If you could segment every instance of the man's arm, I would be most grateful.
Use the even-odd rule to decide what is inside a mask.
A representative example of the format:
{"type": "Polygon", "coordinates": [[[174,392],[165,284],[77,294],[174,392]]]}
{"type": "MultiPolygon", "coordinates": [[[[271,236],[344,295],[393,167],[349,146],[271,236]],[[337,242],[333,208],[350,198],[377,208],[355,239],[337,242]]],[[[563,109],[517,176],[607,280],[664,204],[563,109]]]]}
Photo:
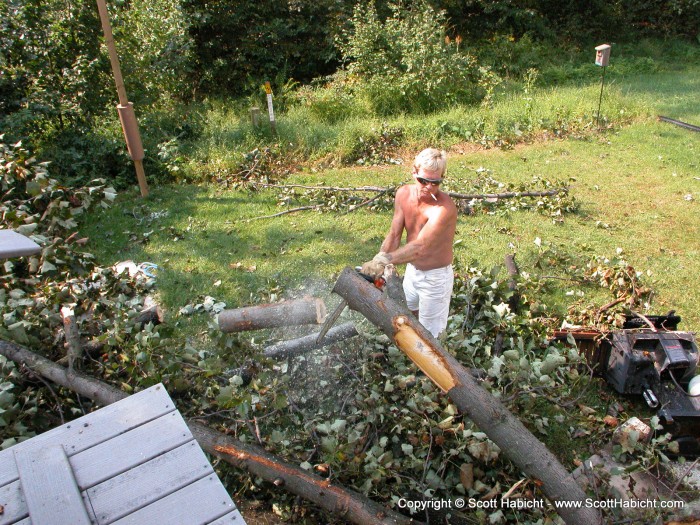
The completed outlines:
{"type": "Polygon", "coordinates": [[[391,252],[399,248],[405,224],[405,221],[403,209],[403,202],[405,198],[404,194],[407,187],[403,185],[397,192],[395,196],[394,213],[390,229],[381,246],[380,251],[387,253],[391,252]]]}

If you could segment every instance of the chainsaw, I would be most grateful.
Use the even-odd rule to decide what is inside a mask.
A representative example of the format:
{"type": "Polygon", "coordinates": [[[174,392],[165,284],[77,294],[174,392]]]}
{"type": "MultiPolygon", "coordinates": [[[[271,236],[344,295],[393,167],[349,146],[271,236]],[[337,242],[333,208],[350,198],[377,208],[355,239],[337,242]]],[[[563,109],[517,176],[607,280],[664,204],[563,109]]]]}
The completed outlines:
{"type": "MultiPolygon", "coordinates": [[[[316,342],[317,345],[321,344],[325,336],[329,330],[335,323],[342,313],[348,304],[347,300],[343,299],[335,309],[326,319],[317,337],[316,342]]],[[[356,267],[355,270],[362,278],[371,283],[379,290],[383,290],[386,283],[385,278],[381,276],[375,277],[365,274],[361,272],[361,267],[356,267]]]]}

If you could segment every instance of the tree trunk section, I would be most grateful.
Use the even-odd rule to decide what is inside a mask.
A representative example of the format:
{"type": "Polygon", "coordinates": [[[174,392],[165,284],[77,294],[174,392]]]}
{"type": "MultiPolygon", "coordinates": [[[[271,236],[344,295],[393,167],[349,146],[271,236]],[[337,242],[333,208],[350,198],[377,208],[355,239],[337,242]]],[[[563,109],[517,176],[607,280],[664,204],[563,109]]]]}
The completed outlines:
{"type": "MultiPolygon", "coordinates": [[[[259,447],[243,443],[190,419],[187,425],[203,450],[231,464],[312,502],[327,511],[359,525],[405,525],[418,523],[375,502],[354,491],[342,487],[269,454],[259,447]]],[[[0,340],[0,353],[9,359],[28,368],[55,383],[103,405],[114,403],[128,397],[126,393],[106,383],[86,375],[70,371],[48,359],[13,343],[0,340]]]]}
{"type": "Polygon", "coordinates": [[[570,525],[592,525],[601,523],[601,516],[598,510],[586,508],[583,504],[587,496],[556,458],[534,435],[493,396],[479,385],[471,375],[454,357],[444,350],[434,337],[421,325],[410,312],[360,277],[350,268],[346,268],[341,274],[333,290],[347,301],[351,309],[358,311],[390,337],[396,344],[432,381],[449,396],[461,412],[467,415],[502,450],[504,454],[528,476],[541,481],[544,494],[553,502],[568,501],[582,502],[582,509],[556,508],[559,515],[570,525]]]}
{"type": "Polygon", "coordinates": [[[143,309],[136,318],[136,323],[142,330],[148,323],[152,323],[155,326],[163,323],[164,319],[164,315],[163,311],[157,303],[149,296],[144,301],[143,309]]]}
{"type": "Polygon", "coordinates": [[[316,333],[292,340],[279,342],[264,349],[263,353],[263,357],[279,360],[290,357],[294,357],[325,346],[339,342],[359,334],[351,321],[331,328],[320,343],[315,342],[319,334],[316,333]]]}
{"type": "Polygon", "coordinates": [[[269,304],[225,310],[218,315],[218,324],[221,331],[228,333],[269,328],[322,323],[326,315],[326,308],[322,299],[309,297],[269,304]]]}
{"type": "Polygon", "coordinates": [[[353,491],[334,484],[329,480],[324,479],[283,461],[254,446],[242,443],[202,425],[189,423],[190,428],[201,447],[206,451],[234,466],[241,468],[274,484],[317,504],[337,517],[362,525],[369,524],[401,525],[418,523],[410,518],[398,514],[376,503],[353,491]]]}

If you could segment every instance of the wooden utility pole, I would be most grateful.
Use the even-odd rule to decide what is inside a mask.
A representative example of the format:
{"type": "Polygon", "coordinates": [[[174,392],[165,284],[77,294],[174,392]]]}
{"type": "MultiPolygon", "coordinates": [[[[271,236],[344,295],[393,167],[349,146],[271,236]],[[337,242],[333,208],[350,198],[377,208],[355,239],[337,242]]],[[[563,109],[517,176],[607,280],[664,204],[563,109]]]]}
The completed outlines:
{"type": "Polygon", "coordinates": [[[112,32],[105,0],[97,0],[99,13],[115,81],[117,89],[119,101],[117,108],[129,154],[134,163],[140,190],[142,197],[147,197],[149,193],[143,166],[144,150],[142,144],[137,122],[132,103],[128,99],[122,76],[118,57],[112,32]]]}

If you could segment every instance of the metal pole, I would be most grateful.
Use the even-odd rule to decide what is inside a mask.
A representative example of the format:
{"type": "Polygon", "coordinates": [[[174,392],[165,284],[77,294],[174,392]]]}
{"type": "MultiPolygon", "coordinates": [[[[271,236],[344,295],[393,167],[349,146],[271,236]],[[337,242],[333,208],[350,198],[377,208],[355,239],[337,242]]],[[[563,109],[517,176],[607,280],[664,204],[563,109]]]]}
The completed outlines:
{"type": "Polygon", "coordinates": [[[597,118],[597,128],[600,129],[600,123],[599,125],[600,120],[601,108],[603,92],[604,83],[606,67],[604,66],[603,66],[601,82],[601,87],[599,99],[599,104],[597,118]]]}
{"type": "Polygon", "coordinates": [[[121,72],[120,65],[112,32],[105,0],[96,0],[110,60],[119,100],[118,110],[128,150],[134,163],[141,194],[142,197],[148,197],[149,191],[143,167],[144,154],[137,122],[133,110],[133,105],[129,103],[121,72]]]}

